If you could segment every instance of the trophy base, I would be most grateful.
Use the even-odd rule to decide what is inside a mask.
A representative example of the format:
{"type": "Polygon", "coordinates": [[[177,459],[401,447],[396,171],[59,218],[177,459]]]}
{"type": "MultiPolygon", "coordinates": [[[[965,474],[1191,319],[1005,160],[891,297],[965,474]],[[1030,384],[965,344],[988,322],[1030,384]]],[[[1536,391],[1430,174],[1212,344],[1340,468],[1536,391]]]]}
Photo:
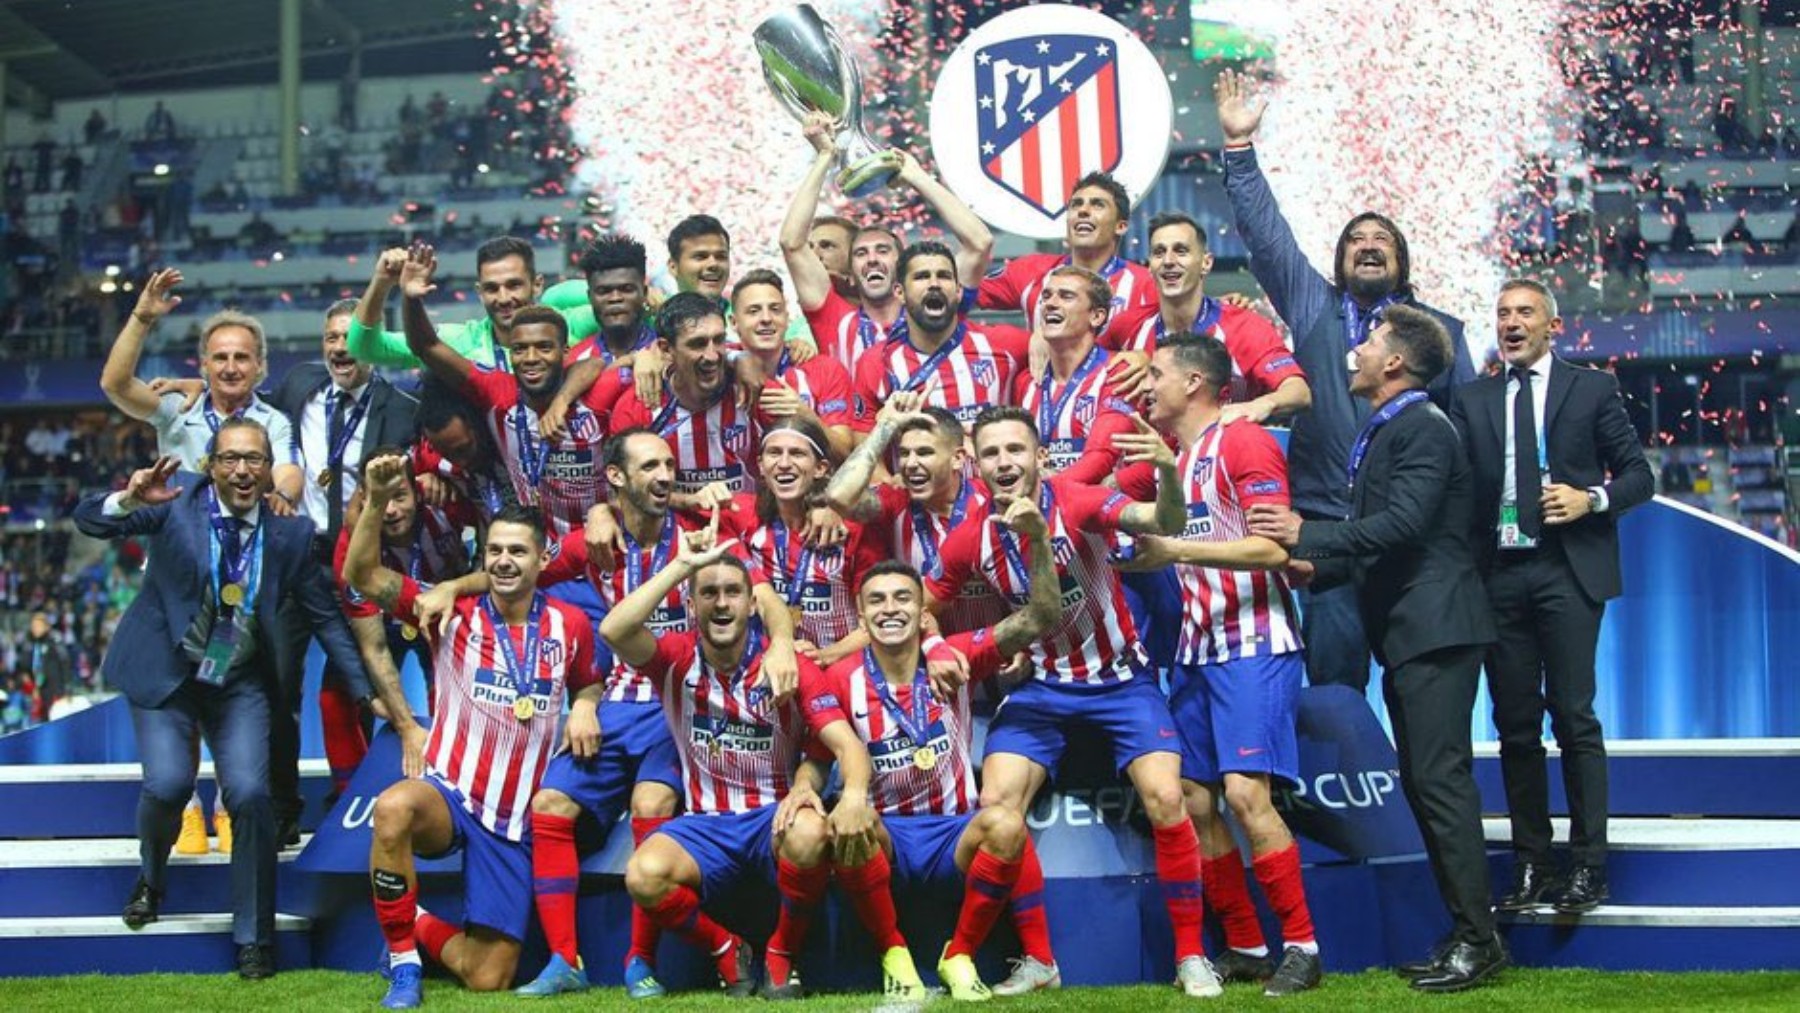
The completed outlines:
{"type": "Polygon", "coordinates": [[[880,154],[875,154],[845,168],[836,177],[838,188],[847,195],[859,198],[870,196],[889,186],[898,173],[891,160],[880,154]]]}

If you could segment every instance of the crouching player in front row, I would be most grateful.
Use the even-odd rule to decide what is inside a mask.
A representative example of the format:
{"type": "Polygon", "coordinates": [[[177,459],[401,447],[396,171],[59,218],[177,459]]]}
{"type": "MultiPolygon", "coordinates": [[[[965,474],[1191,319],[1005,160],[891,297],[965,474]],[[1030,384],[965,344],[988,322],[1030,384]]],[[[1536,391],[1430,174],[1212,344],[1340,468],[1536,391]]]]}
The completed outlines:
{"type": "MultiPolygon", "coordinates": [[[[803,709],[819,740],[836,755],[844,775],[844,790],[832,814],[852,823],[851,807],[874,810],[878,851],[869,861],[892,865],[892,878],[899,884],[961,879],[966,889],[956,926],[936,968],[956,1001],[982,1001],[992,996],[975,969],[973,956],[1013,894],[1024,864],[1037,860],[1028,850],[1023,815],[1007,807],[977,808],[969,693],[964,686],[939,687],[941,699],[934,699],[921,645],[924,587],[918,572],[902,561],[876,563],[864,576],[856,599],[861,625],[872,641],[863,651],[832,666],[820,679],[802,682],[803,709]]],[[[987,678],[1057,622],[1060,604],[1046,522],[1034,501],[1017,498],[999,521],[1030,544],[1032,590],[1024,608],[992,626],[950,636],[949,643],[967,658],[971,679],[987,678]]],[[[834,860],[846,865],[855,859],[839,840],[834,860]]]]}
{"type": "MultiPolygon", "coordinates": [[[[774,685],[764,675],[772,668],[796,671],[792,637],[767,638],[752,618],[751,578],[743,560],[730,553],[733,541],[717,542],[717,526],[677,538],[678,556],[618,602],[599,626],[618,660],[649,679],[661,700],[681,760],[686,813],[659,828],[641,843],[628,864],[625,883],[633,899],[656,923],[713,956],[722,984],[731,995],[748,996],[755,988],[749,945],[700,910],[701,904],[743,876],[755,873],[775,882],[782,897],[781,911],[766,950],[769,995],[781,998],[799,991],[790,966],[828,884],[830,834],[820,794],[826,780],[823,764],[802,761],[806,725],[793,698],[795,684],[774,685]],[[689,581],[690,632],[671,632],[657,638],[648,627],[653,613],[683,581],[689,581]],[[764,663],[780,652],[784,665],[764,663]]],[[[800,678],[818,678],[816,665],[797,658],[800,678]]]]}
{"type": "Polygon", "coordinates": [[[367,468],[370,501],[356,524],[343,572],[351,586],[386,612],[434,638],[436,718],[425,747],[423,779],[404,778],[381,793],[374,806],[370,866],[377,919],[388,945],[391,985],[382,1006],[409,1009],[421,1004],[421,949],[474,990],[491,992],[511,985],[531,911],[531,854],[525,838],[530,802],[557,740],[565,690],[576,696],[563,738],[579,756],[596,751],[600,732],[595,714],[601,687],[594,673],[592,627],[578,608],[548,599],[535,585],[547,557],[543,519],[535,508],[504,507],[488,527],[481,555],[491,590],[459,598],[441,635],[420,620],[415,609],[421,586],[380,563],[381,527],[388,503],[408,481],[403,457],[375,458],[367,468]],[[437,856],[459,849],[464,850],[464,929],[453,926],[418,908],[414,855],[437,856]]]}

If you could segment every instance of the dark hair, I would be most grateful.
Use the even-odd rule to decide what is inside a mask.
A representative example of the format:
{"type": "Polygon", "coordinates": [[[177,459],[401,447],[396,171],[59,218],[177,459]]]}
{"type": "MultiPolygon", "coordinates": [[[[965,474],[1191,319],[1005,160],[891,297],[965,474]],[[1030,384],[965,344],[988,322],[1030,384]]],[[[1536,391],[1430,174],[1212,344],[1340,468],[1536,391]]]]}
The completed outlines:
{"type": "Polygon", "coordinates": [[[629,235],[612,233],[598,236],[589,243],[580,256],[579,268],[586,277],[616,269],[632,269],[642,278],[647,275],[647,254],[644,246],[629,235]]]}
{"type": "Polygon", "coordinates": [[[955,414],[944,408],[937,406],[929,406],[921,409],[923,417],[916,417],[909,419],[899,427],[894,437],[894,445],[898,445],[899,438],[910,432],[919,431],[930,431],[938,438],[947,440],[956,446],[961,446],[965,436],[965,429],[955,414]]]}
{"type": "Polygon", "coordinates": [[[888,236],[894,243],[896,247],[903,247],[900,235],[895,229],[882,224],[859,226],[852,238],[851,243],[852,247],[862,235],[869,233],[878,233],[888,236]]]}
{"type": "MultiPolygon", "coordinates": [[[[1108,319],[1111,315],[1113,294],[1110,283],[1101,275],[1091,270],[1071,263],[1054,268],[1049,272],[1049,276],[1062,275],[1081,279],[1091,309],[1100,309],[1106,312],[1108,319]]],[[[1101,329],[1105,329],[1105,321],[1102,321],[1101,329]]]]}
{"type": "MultiPolygon", "coordinates": [[[[788,416],[773,421],[762,430],[759,448],[767,443],[769,437],[779,432],[787,431],[796,433],[808,441],[821,461],[831,465],[832,461],[829,440],[823,426],[814,420],[799,416],[788,416]]],[[[755,508],[759,519],[765,523],[772,521],[778,516],[778,509],[773,492],[765,481],[759,484],[755,497],[755,508]]],[[[822,479],[815,483],[815,493],[822,490],[822,479]]]]}
{"type": "Polygon", "coordinates": [[[560,344],[567,345],[569,330],[567,321],[559,310],[540,304],[532,304],[522,307],[516,311],[512,319],[511,325],[515,334],[520,326],[533,325],[547,325],[553,327],[557,332],[560,344]]]}
{"type": "Polygon", "coordinates": [[[395,445],[383,445],[365,451],[356,471],[361,481],[366,483],[368,467],[373,460],[385,456],[399,456],[405,460],[405,473],[410,481],[414,476],[414,465],[412,457],[407,448],[395,445]]]}
{"type": "Polygon", "coordinates": [[[476,250],[476,264],[478,272],[483,265],[516,256],[523,260],[527,274],[535,275],[535,253],[529,242],[516,236],[502,235],[483,242],[476,250]]]}
{"type": "Polygon", "coordinates": [[[472,404],[448,384],[429,373],[421,384],[419,402],[415,415],[416,425],[421,432],[436,432],[445,428],[451,421],[460,420],[466,424],[478,440],[486,430],[472,404]]]}
{"type": "Polygon", "coordinates": [[[858,592],[873,578],[889,575],[900,575],[910,580],[918,590],[923,591],[923,582],[918,570],[905,560],[894,558],[881,560],[866,569],[857,581],[858,592]]]}
{"type": "Polygon", "coordinates": [[[1070,190],[1070,196],[1082,189],[1093,187],[1105,190],[1114,201],[1118,210],[1118,215],[1121,220],[1129,218],[1131,207],[1131,198],[1124,186],[1109,173],[1101,171],[1095,171],[1082,176],[1070,190]]]}
{"type": "Polygon", "coordinates": [[[344,298],[336,301],[327,307],[322,318],[328,321],[337,316],[354,313],[359,303],[358,298],[344,298]]]}
{"type": "Polygon", "coordinates": [[[1425,310],[1397,303],[1382,310],[1381,322],[1389,326],[1387,339],[1391,350],[1399,353],[1405,363],[1407,372],[1421,381],[1420,386],[1428,384],[1449,368],[1453,360],[1452,340],[1443,324],[1425,310]]]}
{"type": "Polygon", "coordinates": [[[226,432],[238,429],[252,429],[261,436],[265,453],[270,459],[271,466],[275,464],[272,441],[267,429],[261,422],[249,417],[233,415],[221,421],[209,440],[206,447],[207,466],[210,470],[211,463],[210,459],[214,453],[220,437],[226,432]]]}
{"type": "Polygon", "coordinates": [[[667,235],[667,248],[671,260],[679,260],[683,246],[687,240],[707,236],[715,235],[723,237],[728,251],[730,247],[730,235],[717,218],[706,214],[695,214],[681,220],[667,235]]]}
{"type": "Polygon", "coordinates": [[[602,455],[602,469],[617,467],[624,471],[627,464],[625,449],[628,442],[634,437],[642,435],[654,436],[666,444],[666,439],[654,429],[643,425],[629,427],[614,434],[607,438],[602,455]]]}
{"type": "Polygon", "coordinates": [[[1034,441],[1041,443],[1041,436],[1031,413],[1020,407],[1009,405],[997,405],[986,408],[978,415],[970,432],[971,442],[978,441],[979,434],[985,427],[1006,422],[1018,422],[1024,424],[1033,436],[1034,441]]]}
{"type": "Polygon", "coordinates": [[[1146,234],[1147,239],[1152,237],[1163,228],[1184,225],[1192,229],[1203,252],[1209,249],[1209,242],[1206,232],[1195,219],[1184,213],[1176,211],[1164,211],[1156,214],[1149,221],[1146,234]]]}
{"type": "Polygon", "coordinates": [[[723,317],[723,312],[717,302],[712,298],[697,292],[683,292],[672,296],[663,303],[656,312],[656,332],[662,340],[673,343],[683,330],[708,317],[723,317]]]}
{"type": "Polygon", "coordinates": [[[1396,250],[1397,270],[1397,280],[1395,292],[1410,293],[1410,257],[1409,248],[1404,235],[1395,223],[1383,215],[1372,211],[1366,211],[1354,217],[1344,226],[1337,241],[1333,259],[1333,284],[1341,291],[1347,291],[1349,280],[1343,266],[1344,255],[1348,247],[1351,232],[1359,225],[1368,221],[1374,221],[1393,236],[1396,250]]]}
{"type": "MultiPolygon", "coordinates": [[[[707,567],[695,570],[689,579],[690,588],[697,579],[701,571],[712,566],[724,565],[738,570],[748,585],[752,582],[751,572],[747,561],[735,552],[727,551],[707,567]]],[[[753,610],[751,618],[754,623],[756,617],[753,610]]]]}
{"type": "Polygon", "coordinates": [[[745,274],[733,285],[731,293],[731,301],[734,307],[741,292],[746,288],[757,285],[765,285],[772,286],[785,297],[785,289],[779,275],[774,271],[762,268],[749,271],[745,274]]]}
{"type": "Polygon", "coordinates": [[[905,247],[898,260],[896,273],[899,278],[905,278],[909,264],[918,257],[935,256],[948,259],[954,268],[956,261],[954,252],[944,243],[933,240],[919,240],[905,247]]]}
{"type": "Polygon", "coordinates": [[[1158,347],[1168,349],[1179,365],[1200,372],[1217,397],[1230,383],[1232,378],[1232,360],[1222,341],[1207,335],[1182,335],[1165,339],[1158,347]]]}
{"type": "MultiPolygon", "coordinates": [[[[505,523],[527,526],[532,532],[537,546],[540,550],[547,546],[547,536],[545,522],[541,511],[538,507],[519,504],[507,504],[498,511],[487,526],[487,530],[491,530],[494,525],[505,523]]],[[[484,552],[487,531],[483,531],[484,552]]]]}

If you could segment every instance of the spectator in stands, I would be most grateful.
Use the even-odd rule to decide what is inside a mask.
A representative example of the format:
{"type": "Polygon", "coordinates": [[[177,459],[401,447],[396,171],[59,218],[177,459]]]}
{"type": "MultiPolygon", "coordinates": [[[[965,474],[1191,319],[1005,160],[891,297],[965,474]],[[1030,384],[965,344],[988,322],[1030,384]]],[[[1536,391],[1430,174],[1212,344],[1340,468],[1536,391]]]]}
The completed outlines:
{"type": "Polygon", "coordinates": [[[20,651],[20,662],[30,673],[39,691],[38,709],[40,719],[55,702],[79,687],[68,651],[54,634],[48,614],[41,610],[32,613],[28,632],[20,651]]]}
{"type": "Polygon", "coordinates": [[[261,216],[260,212],[253,212],[252,216],[239,231],[240,245],[252,250],[265,248],[273,245],[280,241],[281,237],[275,227],[261,216]]]}
{"type": "Polygon", "coordinates": [[[52,167],[56,146],[50,135],[44,134],[31,147],[33,154],[33,190],[39,193],[50,192],[52,182],[52,167]]]}
{"type": "Polygon", "coordinates": [[[83,131],[85,142],[90,145],[94,145],[107,133],[108,121],[99,108],[95,106],[83,126],[83,131]]]}
{"type": "Polygon", "coordinates": [[[398,112],[399,123],[403,126],[417,126],[420,121],[420,113],[413,95],[408,92],[398,112]]]}
{"type": "Polygon", "coordinates": [[[189,175],[181,173],[176,175],[165,192],[166,210],[159,220],[166,223],[166,237],[179,242],[186,238],[190,231],[190,218],[193,201],[193,183],[189,175]]]}
{"type": "Polygon", "coordinates": [[[65,192],[72,192],[80,189],[84,165],[83,160],[78,149],[71,145],[61,162],[61,190],[65,192]]]}
{"type": "Polygon", "coordinates": [[[176,125],[171,113],[167,110],[161,100],[157,100],[145,123],[145,136],[153,140],[173,141],[176,135],[176,125]]]}
{"type": "Polygon", "coordinates": [[[1712,128],[1717,138],[1722,152],[1729,155],[1744,152],[1749,146],[1749,135],[1738,118],[1736,98],[1730,95],[1725,95],[1720,99],[1712,120],[1712,128]]]}
{"type": "Polygon", "coordinates": [[[24,187],[24,169],[15,156],[9,156],[4,169],[4,192],[10,198],[22,192],[24,187]]]}

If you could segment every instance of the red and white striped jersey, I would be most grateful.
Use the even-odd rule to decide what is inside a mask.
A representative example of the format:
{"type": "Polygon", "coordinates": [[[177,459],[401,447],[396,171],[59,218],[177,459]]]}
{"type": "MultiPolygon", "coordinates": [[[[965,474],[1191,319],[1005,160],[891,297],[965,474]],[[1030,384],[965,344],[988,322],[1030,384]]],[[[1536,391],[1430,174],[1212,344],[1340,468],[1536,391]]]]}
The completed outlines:
{"type": "Polygon", "coordinates": [[[845,298],[834,289],[829,289],[824,301],[815,309],[805,312],[805,316],[821,356],[831,358],[849,373],[853,373],[863,353],[902,333],[905,326],[904,313],[897,317],[892,325],[884,327],[877,323],[858,305],[845,298]]]}
{"type": "Polygon", "coordinates": [[[801,610],[795,639],[808,641],[821,648],[834,644],[858,628],[854,594],[862,574],[882,558],[880,539],[855,521],[845,521],[849,534],[843,545],[818,550],[804,544],[803,539],[778,519],[757,525],[743,537],[753,569],[766,574],[776,593],[786,602],[794,603],[794,581],[800,580],[797,604],[801,610]],[[804,562],[805,572],[797,572],[804,562]]]}
{"type": "Polygon", "coordinates": [[[778,368],[771,380],[780,380],[796,391],[800,398],[820,419],[825,426],[851,426],[855,425],[854,400],[850,375],[843,366],[822,354],[799,364],[793,363],[784,351],[778,368]]]}
{"type": "MultiPolygon", "coordinates": [[[[1134,626],[1118,575],[1108,561],[1111,545],[1108,536],[1120,529],[1120,518],[1132,500],[1112,490],[1052,478],[1040,480],[1040,507],[1048,521],[1063,614],[1056,625],[1028,649],[1036,668],[1034,678],[1060,683],[1103,685],[1130,680],[1147,665],[1147,658],[1134,626]]],[[[943,574],[925,579],[928,591],[938,601],[947,601],[971,575],[979,575],[1016,609],[1024,606],[1030,592],[1026,577],[1025,545],[995,521],[990,503],[950,536],[943,549],[943,574]]]]}
{"type": "MultiPolygon", "coordinates": [[[[969,688],[963,687],[949,703],[936,700],[929,692],[921,694],[927,702],[924,743],[916,742],[883,699],[874,681],[883,678],[879,671],[868,671],[865,652],[858,652],[835,663],[815,680],[804,680],[799,691],[808,723],[815,736],[834,721],[847,721],[869,750],[875,772],[870,787],[871,805],[883,815],[959,815],[976,809],[979,796],[974,776],[978,763],[973,751],[969,688]],[[929,770],[920,767],[915,759],[921,747],[933,750],[929,770]]],[[[1003,664],[990,628],[949,636],[945,640],[968,659],[972,681],[990,678],[1003,664]]],[[[887,684],[893,702],[910,718],[915,704],[914,686],[887,684]]]]}
{"type": "MultiPolygon", "coordinates": [[[[733,672],[718,672],[705,663],[695,633],[669,633],[658,640],[655,654],[642,670],[656,688],[682,762],[687,814],[744,813],[781,800],[791,788],[793,774],[805,746],[806,724],[795,701],[775,708],[764,688],[757,686],[762,658],[760,635],[753,633],[746,660],[733,672]]],[[[819,678],[817,666],[803,656],[799,660],[802,681],[819,678]]]]}
{"type": "Polygon", "coordinates": [[[505,371],[475,367],[466,383],[472,402],[482,409],[520,503],[540,506],[553,536],[559,536],[582,525],[587,508],[607,495],[601,458],[604,432],[600,407],[591,390],[568,411],[564,437],[546,447],[540,432],[538,413],[519,399],[519,387],[513,375],[505,371]]]}
{"type": "MultiPolygon", "coordinates": [[[[464,575],[470,571],[468,554],[462,538],[463,529],[479,524],[479,516],[471,505],[462,501],[454,501],[442,508],[419,503],[419,525],[413,545],[402,550],[382,545],[381,564],[397,573],[412,577],[426,587],[464,575]]],[[[348,618],[371,617],[381,614],[379,607],[351,588],[343,578],[344,561],[347,555],[351,531],[347,525],[340,533],[333,554],[333,574],[339,593],[341,610],[348,618]]]]}
{"type": "MultiPolygon", "coordinates": [[[[1042,253],[1016,257],[990,270],[979,289],[978,304],[983,309],[1018,311],[1029,321],[1036,321],[1045,278],[1055,269],[1073,263],[1067,254],[1042,253]]],[[[1124,329],[1127,318],[1135,318],[1139,309],[1157,306],[1158,294],[1154,277],[1146,267],[1114,255],[1100,272],[1112,289],[1111,313],[1099,343],[1110,349],[1120,348],[1127,336],[1124,329]]]]}
{"type": "Polygon", "coordinates": [[[1112,445],[1112,435],[1134,430],[1135,409],[1115,392],[1107,374],[1111,354],[1097,345],[1069,381],[1057,381],[1047,366],[1043,378],[1021,371],[1014,384],[1012,402],[1032,414],[1038,428],[1041,443],[1048,455],[1047,472],[1086,484],[1099,484],[1116,471],[1123,453],[1112,445]]]}
{"type": "MultiPolygon", "coordinates": [[[[1224,344],[1232,363],[1230,401],[1238,403],[1272,392],[1291,376],[1305,379],[1305,374],[1276,326],[1254,310],[1223,304],[1212,304],[1203,306],[1197,328],[1208,318],[1211,306],[1217,306],[1218,318],[1213,325],[1192,332],[1215,337],[1224,344]]],[[[1164,326],[1159,310],[1153,308],[1130,321],[1130,335],[1121,349],[1153,354],[1164,336],[1164,326]]]]}
{"type": "MultiPolygon", "coordinates": [[[[1278,655],[1301,649],[1298,618],[1285,576],[1279,571],[1241,571],[1179,564],[1176,569],[1183,596],[1183,617],[1177,656],[1182,664],[1208,664],[1246,657],[1278,655]]],[[[1184,477],[1188,519],[1180,538],[1190,541],[1227,542],[1248,537],[1245,510],[1256,503],[1289,504],[1286,462],[1277,441],[1259,425],[1239,423],[1213,426],[1178,457],[1178,473],[1184,477]]]]}
{"type": "MultiPolygon", "coordinates": [[[[916,509],[906,490],[887,484],[875,486],[881,517],[870,526],[879,526],[888,536],[888,555],[906,560],[926,578],[942,572],[942,548],[954,527],[969,523],[990,500],[985,487],[979,480],[964,478],[950,516],[938,516],[920,506],[916,509]]],[[[938,615],[939,628],[946,633],[974,630],[995,625],[1011,611],[1003,600],[979,575],[971,575],[938,615]]]]}
{"type": "MultiPolygon", "coordinates": [[[[514,713],[517,694],[496,636],[511,635],[517,655],[524,661],[523,629],[496,631],[481,605],[482,595],[459,597],[443,638],[426,627],[434,652],[434,720],[424,753],[429,775],[456,789],[469,812],[494,833],[514,842],[522,839],[529,821],[530,802],[550,757],[561,741],[559,726],[565,697],[595,683],[593,631],[588,618],[576,607],[546,597],[539,621],[539,657],[529,693],[534,712],[522,721],[514,713]]],[[[420,627],[414,606],[421,586],[406,576],[394,613],[403,622],[420,627]]]]}
{"type": "Polygon", "coordinates": [[[933,353],[922,353],[908,339],[892,340],[862,356],[857,365],[855,388],[854,425],[861,432],[871,431],[876,413],[895,391],[931,388],[926,403],[951,410],[967,427],[985,407],[1007,403],[1015,375],[1027,368],[1029,333],[1007,325],[974,325],[964,322],[959,322],[957,330],[933,353]]]}
{"type": "Polygon", "coordinates": [[[756,487],[755,460],[766,416],[739,408],[734,386],[728,384],[709,406],[695,413],[680,405],[666,387],[658,404],[652,409],[640,400],[635,388],[626,390],[616,400],[606,432],[609,436],[635,426],[647,426],[662,435],[669,443],[676,460],[676,490],[690,494],[713,482],[722,482],[733,492],[754,492],[756,487]]]}

